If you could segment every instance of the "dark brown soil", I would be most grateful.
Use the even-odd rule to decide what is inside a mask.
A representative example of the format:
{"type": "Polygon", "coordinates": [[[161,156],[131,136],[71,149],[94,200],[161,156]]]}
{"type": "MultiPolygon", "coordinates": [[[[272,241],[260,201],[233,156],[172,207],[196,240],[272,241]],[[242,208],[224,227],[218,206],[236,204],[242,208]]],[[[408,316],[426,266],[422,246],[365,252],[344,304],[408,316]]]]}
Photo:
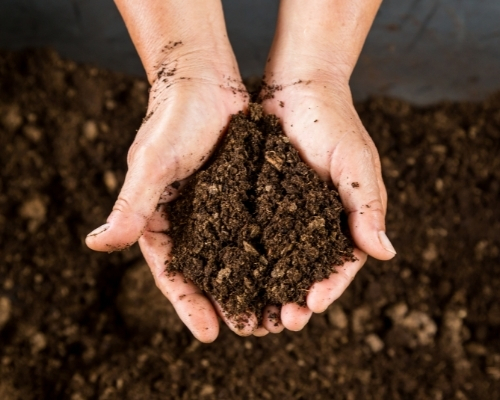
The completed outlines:
{"type": "Polygon", "coordinates": [[[123,180],[127,150],[146,111],[147,85],[143,81],[64,61],[49,52],[0,53],[0,400],[63,399],[350,399],[500,399],[500,208],[500,94],[477,104],[446,103],[420,109],[398,100],[376,98],[358,105],[359,113],[379,148],[389,195],[388,232],[399,254],[392,262],[368,261],[344,295],[322,315],[315,315],[304,330],[257,338],[239,338],[224,327],[217,342],[203,346],[185,329],[166,300],[158,292],[137,248],[109,255],[90,252],[82,242],[86,234],[106,218],[123,180]]]}
{"type": "Polygon", "coordinates": [[[249,115],[240,114],[233,116],[221,145],[207,167],[195,174],[178,199],[169,209],[172,226],[170,234],[174,242],[173,257],[167,269],[170,273],[180,271],[222,305],[228,317],[255,313],[260,321],[263,309],[267,304],[280,305],[293,302],[304,306],[306,293],[313,283],[326,278],[347,260],[354,260],[352,244],[342,232],[340,219],[343,208],[337,191],[326,184],[304,163],[283,132],[278,119],[274,116],[264,116],[261,105],[251,104],[249,115]]]}

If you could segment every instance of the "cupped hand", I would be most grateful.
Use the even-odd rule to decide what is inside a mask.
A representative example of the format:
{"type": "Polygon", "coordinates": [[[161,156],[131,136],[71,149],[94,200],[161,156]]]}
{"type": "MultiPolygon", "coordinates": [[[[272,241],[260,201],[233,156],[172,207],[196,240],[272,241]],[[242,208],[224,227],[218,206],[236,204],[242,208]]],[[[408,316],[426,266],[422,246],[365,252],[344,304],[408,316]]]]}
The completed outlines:
{"type": "Polygon", "coordinates": [[[265,317],[264,326],[270,331],[286,328],[294,331],[302,329],[307,323],[313,312],[318,313],[322,312],[342,294],[366,260],[368,255],[381,260],[390,260],[396,253],[385,233],[385,217],[387,206],[387,194],[382,178],[380,161],[376,147],[361,122],[353,105],[348,83],[326,77],[306,79],[295,78],[287,80],[286,75],[281,75],[279,80],[274,81],[271,73],[270,78],[262,93],[265,113],[277,115],[281,121],[286,134],[305,162],[315,170],[323,180],[332,182],[338,190],[348,218],[349,228],[355,244],[354,254],[357,260],[336,268],[336,273],[332,273],[329,278],[312,285],[307,297],[307,307],[301,307],[296,304],[287,304],[282,307],[280,316],[281,324],[265,317]]]}
{"type": "Polygon", "coordinates": [[[242,335],[256,334],[262,336],[267,330],[258,329],[255,318],[250,318],[250,323],[243,328],[224,317],[219,306],[211,302],[192,282],[186,281],[182,275],[169,276],[165,271],[165,264],[170,258],[171,240],[165,233],[168,229],[168,223],[163,204],[173,199],[177,193],[177,184],[192,175],[210,156],[224,132],[232,115],[248,107],[248,96],[242,83],[236,66],[228,67],[198,60],[189,66],[166,62],[158,66],[155,81],[152,86],[147,114],[128,153],[128,170],[124,184],[107,222],[88,235],[86,243],[93,250],[109,252],[126,248],[138,241],[158,287],[172,303],[181,319],[200,341],[211,342],[217,337],[219,328],[217,314],[221,315],[231,329],[242,335]]]}

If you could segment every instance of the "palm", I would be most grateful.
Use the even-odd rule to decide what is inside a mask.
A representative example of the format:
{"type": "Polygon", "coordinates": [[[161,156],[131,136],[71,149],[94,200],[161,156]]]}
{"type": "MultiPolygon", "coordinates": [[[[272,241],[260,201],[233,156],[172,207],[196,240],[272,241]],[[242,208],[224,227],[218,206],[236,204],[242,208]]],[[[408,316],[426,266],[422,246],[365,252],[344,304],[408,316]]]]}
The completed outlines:
{"type": "Polygon", "coordinates": [[[377,232],[384,229],[383,222],[386,206],[386,194],[382,179],[379,158],[374,144],[362,125],[352,104],[348,88],[317,82],[302,82],[283,86],[282,90],[274,92],[274,97],[263,102],[266,113],[276,114],[281,120],[285,133],[307,163],[326,181],[332,181],[339,191],[345,208],[349,216],[349,224],[356,246],[355,255],[359,261],[346,263],[327,279],[313,285],[307,299],[308,308],[300,308],[292,304],[283,306],[281,317],[285,326],[290,329],[299,329],[306,323],[312,312],[322,312],[337,298],[342,294],[366,260],[367,253],[381,259],[388,259],[394,255],[381,248],[377,232]]]}
{"type": "Polygon", "coordinates": [[[164,272],[171,248],[171,241],[164,232],[168,230],[168,222],[161,205],[175,197],[176,191],[170,184],[185,179],[195,172],[212,153],[229,122],[231,115],[247,107],[248,101],[246,93],[236,79],[229,81],[174,77],[167,82],[157,81],[150,92],[150,102],[147,115],[130,149],[128,159],[129,169],[124,186],[103,231],[88,236],[87,243],[92,249],[104,251],[118,250],[128,246],[138,240],[142,251],[151,269],[157,285],[164,294],[173,304],[182,320],[201,341],[213,341],[219,332],[216,313],[210,301],[191,283],[186,283],[180,273],[175,277],[168,277],[164,272]]]}

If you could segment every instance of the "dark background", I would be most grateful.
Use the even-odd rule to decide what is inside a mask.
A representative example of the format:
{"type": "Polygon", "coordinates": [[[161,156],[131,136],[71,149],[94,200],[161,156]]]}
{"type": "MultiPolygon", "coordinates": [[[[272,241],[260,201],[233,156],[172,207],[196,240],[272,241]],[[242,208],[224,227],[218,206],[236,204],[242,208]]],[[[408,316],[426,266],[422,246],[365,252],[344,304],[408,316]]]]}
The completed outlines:
{"type": "MultiPolygon", "coordinates": [[[[369,95],[386,95],[399,97],[420,104],[431,103],[442,99],[461,100],[467,99],[478,100],[500,88],[499,72],[500,64],[500,1],[492,0],[385,0],[380,10],[352,80],[353,94],[358,101],[369,95]]],[[[23,48],[29,46],[51,46],[65,57],[135,74],[143,74],[142,68],[114,3],[110,0],[0,0],[0,48],[23,48]]],[[[272,38],[278,5],[277,0],[223,0],[228,30],[244,77],[260,75],[272,38]]]]}

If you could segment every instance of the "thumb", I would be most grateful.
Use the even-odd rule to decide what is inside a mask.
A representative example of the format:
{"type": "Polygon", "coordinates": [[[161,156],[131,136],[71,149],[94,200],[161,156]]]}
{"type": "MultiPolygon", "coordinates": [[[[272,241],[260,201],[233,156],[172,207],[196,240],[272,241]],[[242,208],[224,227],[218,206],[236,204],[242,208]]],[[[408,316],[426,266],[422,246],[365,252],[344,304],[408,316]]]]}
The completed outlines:
{"type": "Polygon", "coordinates": [[[389,260],[395,256],[396,252],[385,232],[386,196],[386,191],[382,180],[378,158],[374,145],[361,140],[343,142],[335,151],[332,157],[331,170],[332,179],[337,187],[343,204],[347,212],[350,231],[356,246],[361,250],[371,256],[380,260],[389,260]]]}
{"type": "Polygon", "coordinates": [[[159,154],[158,146],[153,146],[144,144],[140,147],[135,143],[129,153],[129,168],[121,191],[111,213],[108,218],[106,223],[89,234],[86,239],[87,246],[93,250],[110,252],[127,248],[136,242],[143,233],[148,221],[155,211],[161,195],[167,185],[175,180],[176,168],[176,163],[174,158],[159,154]]]}

